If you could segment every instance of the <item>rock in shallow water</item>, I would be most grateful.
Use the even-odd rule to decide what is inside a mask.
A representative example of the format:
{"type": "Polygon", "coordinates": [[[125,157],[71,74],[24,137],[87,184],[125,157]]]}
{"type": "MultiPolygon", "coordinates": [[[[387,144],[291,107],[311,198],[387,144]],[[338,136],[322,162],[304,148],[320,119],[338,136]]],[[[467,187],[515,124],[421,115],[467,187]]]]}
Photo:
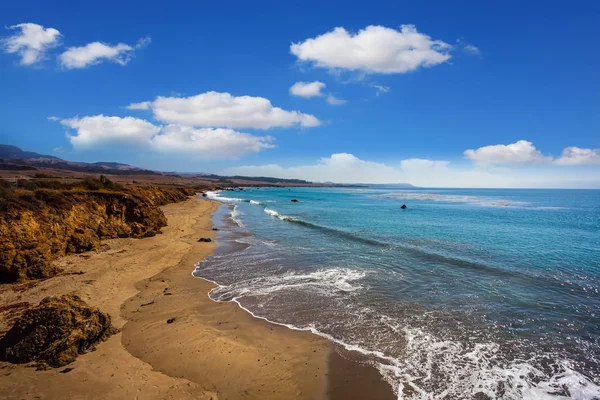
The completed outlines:
{"type": "Polygon", "coordinates": [[[118,332],[111,324],[111,319],[108,314],[100,312],[97,308],[89,306],[76,295],[64,295],[59,297],[48,297],[42,300],[39,305],[26,311],[0,341],[0,359],[14,363],[25,363],[35,361],[42,362],[54,367],[62,367],[74,361],[78,355],[94,349],[95,344],[118,332]]]}

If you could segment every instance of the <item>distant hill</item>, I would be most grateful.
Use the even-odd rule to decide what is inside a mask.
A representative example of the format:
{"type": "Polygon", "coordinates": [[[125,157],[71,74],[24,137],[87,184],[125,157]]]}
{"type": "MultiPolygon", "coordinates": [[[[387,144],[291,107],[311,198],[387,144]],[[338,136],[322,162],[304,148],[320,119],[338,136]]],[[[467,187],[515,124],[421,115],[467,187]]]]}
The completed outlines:
{"type": "Polygon", "coordinates": [[[212,174],[199,174],[204,178],[209,179],[213,179],[221,182],[228,183],[235,181],[259,182],[262,183],[281,183],[298,185],[309,184],[313,183],[305,180],[295,179],[290,179],[271,177],[255,177],[235,175],[236,176],[224,176],[212,174]]]}
{"type": "Polygon", "coordinates": [[[367,187],[415,188],[411,185],[402,183],[389,185],[353,184],[338,184],[331,182],[314,182],[298,179],[291,179],[272,177],[254,177],[237,175],[229,176],[201,173],[191,173],[163,172],[149,170],[122,163],[112,162],[98,162],[92,163],[68,161],[57,157],[23,150],[16,146],[0,144],[0,171],[20,171],[20,175],[40,176],[40,172],[47,174],[48,170],[39,172],[40,168],[59,170],[74,173],[80,173],[114,175],[124,175],[123,179],[129,179],[133,175],[146,175],[146,177],[137,177],[134,182],[161,183],[194,184],[201,182],[213,185],[236,186],[306,186],[367,187]]]}
{"type": "Polygon", "coordinates": [[[56,157],[23,150],[15,146],[9,145],[0,145],[0,169],[7,170],[30,170],[36,167],[45,167],[79,172],[94,173],[119,174],[159,174],[158,172],[144,169],[129,165],[113,162],[101,162],[91,163],[67,161],[56,157]]]}
{"type": "Polygon", "coordinates": [[[59,158],[47,155],[42,155],[38,153],[27,151],[22,151],[19,147],[10,145],[0,145],[0,159],[21,159],[25,160],[34,159],[49,159],[60,160],[59,158]]]}

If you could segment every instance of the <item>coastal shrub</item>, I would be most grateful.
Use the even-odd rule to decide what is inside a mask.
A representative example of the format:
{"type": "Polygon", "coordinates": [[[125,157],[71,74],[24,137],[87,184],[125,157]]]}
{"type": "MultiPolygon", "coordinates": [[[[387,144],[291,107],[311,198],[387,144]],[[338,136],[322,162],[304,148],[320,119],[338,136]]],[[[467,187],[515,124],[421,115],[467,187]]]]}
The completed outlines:
{"type": "Polygon", "coordinates": [[[34,190],[38,188],[37,184],[31,180],[25,179],[19,179],[17,182],[17,187],[22,189],[29,190],[34,190]]]}
{"type": "Polygon", "coordinates": [[[88,190],[96,191],[101,190],[105,188],[103,184],[98,180],[87,178],[75,183],[74,183],[69,187],[74,188],[80,188],[88,190]]]}
{"type": "Polygon", "coordinates": [[[70,208],[74,204],[73,197],[64,195],[64,192],[56,190],[38,190],[34,191],[36,199],[44,203],[49,207],[59,210],[64,210],[70,208]]]}
{"type": "Polygon", "coordinates": [[[37,189],[47,189],[64,190],[68,190],[69,186],[66,184],[62,182],[55,180],[32,180],[31,182],[35,184],[37,189]]]}

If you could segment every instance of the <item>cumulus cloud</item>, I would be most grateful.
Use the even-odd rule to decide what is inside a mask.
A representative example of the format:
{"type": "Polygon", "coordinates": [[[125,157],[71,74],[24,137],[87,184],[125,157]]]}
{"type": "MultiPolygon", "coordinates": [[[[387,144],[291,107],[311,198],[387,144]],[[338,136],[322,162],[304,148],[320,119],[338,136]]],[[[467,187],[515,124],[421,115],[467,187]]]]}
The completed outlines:
{"type": "Polygon", "coordinates": [[[151,138],[161,130],[161,126],[156,126],[149,122],[144,120],[131,117],[122,117],[97,115],[78,118],[79,117],[61,120],[61,124],[76,131],[75,135],[67,135],[71,143],[76,149],[90,149],[110,145],[122,144],[143,147],[147,147],[151,138]]]}
{"type": "Polygon", "coordinates": [[[70,69],[79,69],[88,67],[92,65],[98,64],[104,61],[110,61],[123,66],[127,64],[132,58],[136,49],[146,47],[151,41],[150,37],[146,37],[138,40],[137,44],[133,47],[129,45],[122,43],[111,45],[99,42],[93,42],[81,47],[71,47],[57,57],[60,64],[63,68],[70,69]]]}
{"type": "Polygon", "coordinates": [[[516,142],[508,145],[500,145],[502,144],[481,147],[477,149],[469,149],[464,152],[464,156],[476,163],[484,164],[507,165],[536,164],[544,164],[552,161],[552,157],[544,156],[531,142],[524,140],[520,140],[516,142]]]}
{"type": "Polygon", "coordinates": [[[151,103],[152,102],[146,101],[138,103],[131,103],[128,107],[127,105],[126,109],[133,110],[146,110],[150,109],[151,103]]]}
{"type": "Polygon", "coordinates": [[[391,90],[389,87],[381,85],[372,85],[376,92],[376,96],[380,96],[381,94],[390,92],[391,90]]]}
{"type": "Polygon", "coordinates": [[[293,43],[290,48],[291,53],[301,62],[309,62],[318,67],[336,70],[346,70],[385,74],[404,73],[415,70],[421,67],[431,67],[445,62],[451,57],[449,53],[453,46],[439,40],[433,40],[427,35],[418,32],[414,25],[402,25],[399,31],[394,29],[381,26],[368,26],[354,35],[342,27],[338,27],[331,31],[299,43],[293,43]]]}
{"type": "Polygon", "coordinates": [[[241,166],[225,169],[222,173],[226,175],[269,176],[283,178],[303,179],[316,182],[357,183],[407,183],[424,187],[600,187],[600,181],[594,172],[577,171],[576,173],[552,165],[524,170],[517,168],[487,168],[452,166],[450,162],[445,160],[414,159],[405,159],[396,164],[392,164],[363,160],[350,153],[338,153],[319,159],[315,164],[287,167],[282,167],[276,164],[241,166]]]}
{"type": "Polygon", "coordinates": [[[336,153],[328,157],[322,158],[314,165],[283,168],[277,165],[251,166],[246,166],[231,168],[223,172],[228,175],[234,175],[238,174],[256,176],[272,176],[284,178],[309,179],[315,181],[327,181],[345,183],[358,183],[362,182],[383,183],[398,182],[401,178],[395,168],[381,163],[362,160],[352,154],[346,153],[336,153]]]}
{"type": "Polygon", "coordinates": [[[135,46],[136,49],[140,49],[148,46],[152,41],[150,36],[139,38],[135,46]]]}
{"type": "Polygon", "coordinates": [[[347,100],[337,98],[334,96],[330,94],[327,97],[327,103],[331,105],[343,105],[347,103],[347,100]]]}
{"type": "Polygon", "coordinates": [[[258,152],[262,150],[274,147],[271,143],[274,139],[269,136],[255,136],[230,129],[214,128],[204,128],[196,129],[192,127],[179,125],[157,126],[145,120],[131,117],[122,117],[98,115],[79,118],[64,119],[60,121],[62,125],[74,130],[75,134],[68,134],[69,139],[74,148],[81,150],[92,149],[115,146],[127,146],[139,150],[148,150],[179,155],[191,155],[201,157],[205,159],[221,159],[236,158],[244,154],[258,152]]]}
{"type": "Polygon", "coordinates": [[[289,89],[289,93],[292,95],[307,98],[322,96],[321,90],[327,85],[319,81],[315,81],[313,82],[297,82],[289,89]]]}
{"type": "Polygon", "coordinates": [[[98,42],[93,42],[81,47],[71,47],[60,55],[58,59],[61,66],[67,69],[84,68],[101,62],[107,60],[114,62],[121,65],[126,65],[130,60],[132,56],[133,47],[122,43],[113,46],[98,42]]]}
{"type": "Polygon", "coordinates": [[[575,147],[566,147],[563,151],[560,157],[554,161],[559,165],[600,165],[600,149],[590,149],[575,147]]]}
{"type": "Polygon", "coordinates": [[[480,53],[480,52],[479,48],[473,45],[469,44],[465,44],[463,47],[463,51],[469,54],[475,55],[479,55],[480,53]]]}
{"type": "MultiPolygon", "coordinates": [[[[450,169],[448,161],[438,160],[414,159],[403,160],[397,164],[393,165],[372,161],[363,160],[350,153],[336,153],[320,159],[315,164],[284,168],[275,164],[256,166],[243,166],[226,169],[222,174],[231,175],[270,176],[282,178],[304,179],[317,182],[356,183],[372,183],[376,184],[397,183],[409,183],[420,186],[428,186],[437,187],[457,185],[462,186],[476,186],[490,182],[490,173],[486,171],[467,171],[456,169],[450,169]]],[[[511,182],[508,177],[501,175],[500,178],[505,185],[511,182]]]]}
{"type": "Polygon", "coordinates": [[[261,97],[243,96],[233,96],[228,93],[221,93],[212,91],[189,97],[157,97],[154,101],[148,102],[131,104],[128,108],[140,107],[144,104],[151,108],[156,119],[165,123],[201,127],[223,127],[237,129],[241,128],[268,129],[278,127],[289,127],[295,125],[299,125],[303,127],[318,127],[321,123],[315,116],[294,111],[288,111],[273,106],[269,100],[261,97]]]}
{"type": "Polygon", "coordinates": [[[1,40],[0,43],[5,52],[11,54],[18,54],[21,58],[20,64],[28,66],[35,64],[42,60],[45,56],[48,50],[60,44],[61,35],[59,31],[53,28],[45,28],[40,25],[32,23],[23,23],[7,27],[7,29],[21,30],[12,36],[1,40]]]}
{"type": "Polygon", "coordinates": [[[414,158],[410,159],[401,160],[400,164],[401,168],[406,171],[412,170],[431,169],[447,168],[449,165],[449,161],[441,160],[433,160],[425,159],[414,158]]]}
{"type": "Polygon", "coordinates": [[[157,150],[163,152],[171,152],[181,154],[200,154],[205,156],[205,158],[236,158],[244,154],[258,152],[262,150],[275,147],[270,142],[274,141],[271,136],[260,137],[226,128],[194,128],[186,126],[174,125],[170,125],[165,127],[162,133],[154,137],[152,141],[152,146],[157,150]]]}

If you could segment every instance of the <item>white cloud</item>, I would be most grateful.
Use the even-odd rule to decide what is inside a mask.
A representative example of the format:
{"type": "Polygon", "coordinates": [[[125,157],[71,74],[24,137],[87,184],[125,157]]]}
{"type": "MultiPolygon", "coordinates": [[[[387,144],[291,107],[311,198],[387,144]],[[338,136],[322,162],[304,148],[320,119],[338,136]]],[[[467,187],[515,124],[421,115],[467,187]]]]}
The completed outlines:
{"type": "Polygon", "coordinates": [[[135,46],[136,49],[140,49],[148,46],[152,41],[150,36],[139,38],[135,46]]]}
{"type": "Polygon", "coordinates": [[[451,57],[449,53],[453,46],[439,40],[433,40],[428,36],[418,32],[414,25],[402,25],[400,31],[382,26],[369,26],[361,30],[356,34],[352,34],[342,27],[338,27],[330,32],[291,45],[290,50],[300,61],[311,62],[316,66],[331,69],[337,69],[387,74],[398,73],[404,73],[415,70],[421,67],[429,67],[443,63],[451,57]]]}
{"type": "Polygon", "coordinates": [[[75,130],[75,134],[68,134],[69,139],[74,148],[80,150],[95,149],[104,147],[127,146],[140,151],[152,151],[180,155],[197,156],[206,159],[228,159],[274,147],[271,143],[274,139],[269,136],[262,137],[235,131],[231,129],[213,128],[206,128],[196,129],[191,127],[177,125],[157,126],[145,120],[131,117],[122,117],[98,115],[79,118],[64,119],[60,121],[62,125],[75,130]]]}
{"type": "MultiPolygon", "coordinates": [[[[152,110],[155,118],[163,123],[202,127],[217,127],[267,129],[277,127],[289,127],[295,125],[299,125],[303,127],[315,127],[322,124],[315,116],[294,111],[288,111],[273,106],[269,100],[261,97],[243,96],[233,96],[228,93],[221,93],[212,91],[189,97],[157,97],[154,101],[146,103],[152,110]]],[[[140,103],[134,103],[128,107],[142,107],[140,103]]]]}
{"type": "Polygon", "coordinates": [[[269,136],[263,137],[259,137],[225,128],[204,128],[196,129],[191,127],[176,125],[170,125],[165,127],[162,133],[154,137],[152,141],[152,145],[157,151],[184,154],[186,153],[191,154],[201,155],[207,158],[236,158],[247,153],[251,153],[274,147],[270,142],[274,139],[269,136]]]}
{"type": "Polygon", "coordinates": [[[230,168],[224,171],[223,174],[230,175],[271,176],[285,178],[303,179],[318,182],[355,183],[409,183],[421,186],[450,186],[460,181],[464,186],[471,186],[475,182],[489,182],[488,172],[475,173],[449,169],[449,161],[414,159],[404,160],[395,165],[388,165],[383,163],[363,160],[349,153],[337,153],[321,159],[315,164],[285,168],[274,164],[259,166],[245,166],[230,168]]]}
{"type": "Polygon", "coordinates": [[[315,81],[313,82],[297,82],[292,86],[290,87],[289,92],[291,95],[308,98],[322,96],[321,90],[327,85],[319,81],[315,81]]]}
{"type": "Polygon", "coordinates": [[[479,48],[473,45],[469,44],[465,44],[463,48],[463,51],[470,54],[475,55],[479,55],[480,53],[480,52],[479,48]]]}
{"type": "Polygon", "coordinates": [[[536,164],[542,164],[551,162],[553,158],[543,155],[531,142],[524,140],[520,140],[516,142],[508,145],[496,145],[486,146],[476,149],[469,149],[464,152],[464,156],[474,162],[482,164],[507,165],[536,164]]]}
{"type": "Polygon", "coordinates": [[[93,42],[81,47],[72,47],[59,55],[59,62],[61,66],[67,69],[84,68],[101,62],[104,60],[109,60],[123,66],[129,62],[132,56],[133,47],[126,44],[120,43],[114,46],[109,45],[99,42],[93,42]]]}
{"type": "Polygon", "coordinates": [[[60,44],[61,35],[59,31],[53,28],[45,28],[40,25],[32,23],[22,23],[8,27],[8,29],[20,29],[19,33],[1,40],[1,44],[5,52],[10,54],[17,53],[21,58],[20,64],[28,66],[35,64],[42,60],[48,50],[60,44]]]}
{"type": "Polygon", "coordinates": [[[376,92],[376,96],[378,96],[384,93],[387,93],[391,91],[391,90],[389,87],[381,85],[371,85],[371,87],[375,88],[376,92]]]}
{"type": "Polygon", "coordinates": [[[434,160],[414,158],[412,159],[406,159],[401,161],[400,165],[402,169],[407,171],[417,169],[428,169],[447,168],[449,165],[449,161],[441,160],[434,160]]]}
{"type": "Polygon", "coordinates": [[[76,149],[90,149],[103,146],[121,144],[143,147],[147,147],[151,138],[161,130],[161,126],[156,126],[149,122],[144,120],[131,117],[123,117],[98,115],[96,116],[87,116],[80,118],[76,117],[74,118],[61,120],[61,124],[77,131],[75,135],[67,135],[71,143],[76,149]]]}
{"type": "Polygon", "coordinates": [[[597,175],[592,171],[569,172],[560,167],[549,165],[532,170],[515,168],[475,168],[453,167],[449,161],[442,160],[410,159],[402,160],[397,165],[363,160],[351,154],[345,153],[338,153],[318,160],[316,164],[287,167],[282,167],[275,164],[252,166],[241,166],[225,169],[221,174],[228,175],[267,176],[283,178],[303,179],[316,182],[357,183],[407,183],[424,187],[600,187],[600,181],[597,175]]]}
{"type": "Polygon", "coordinates": [[[131,103],[128,107],[127,105],[126,109],[133,110],[146,110],[150,109],[151,103],[152,102],[146,101],[138,103],[131,103]]]}
{"type": "Polygon", "coordinates": [[[328,104],[333,105],[343,105],[347,103],[347,100],[337,98],[334,96],[330,94],[327,96],[327,100],[328,104]]]}
{"type": "MultiPolygon", "coordinates": [[[[355,183],[373,183],[377,184],[394,183],[408,183],[425,186],[447,186],[450,181],[448,176],[456,173],[448,168],[449,162],[445,161],[414,159],[402,160],[398,165],[388,165],[383,163],[363,160],[350,153],[335,153],[330,156],[319,159],[316,164],[284,168],[274,164],[258,166],[243,166],[230,168],[222,172],[226,175],[270,176],[282,178],[303,179],[318,182],[355,183]]],[[[451,180],[456,181],[455,176],[451,180]]]]}
{"type": "Polygon", "coordinates": [[[325,158],[321,158],[317,164],[312,165],[284,168],[276,165],[252,166],[234,167],[226,170],[223,174],[230,175],[273,176],[283,178],[307,179],[313,181],[319,181],[323,182],[327,181],[343,183],[357,183],[364,182],[381,183],[398,182],[401,178],[396,168],[375,162],[361,160],[353,155],[348,153],[337,153],[325,158]]]}
{"type": "Polygon", "coordinates": [[[590,149],[574,147],[566,147],[559,158],[555,160],[555,163],[559,165],[600,165],[600,149],[590,149]]]}
{"type": "Polygon", "coordinates": [[[127,64],[132,58],[136,49],[146,47],[151,41],[150,36],[139,39],[135,47],[122,43],[115,45],[111,45],[99,42],[93,42],[81,47],[71,47],[58,56],[58,60],[61,66],[66,69],[85,68],[92,65],[98,64],[104,61],[110,61],[123,66],[127,64]]]}

